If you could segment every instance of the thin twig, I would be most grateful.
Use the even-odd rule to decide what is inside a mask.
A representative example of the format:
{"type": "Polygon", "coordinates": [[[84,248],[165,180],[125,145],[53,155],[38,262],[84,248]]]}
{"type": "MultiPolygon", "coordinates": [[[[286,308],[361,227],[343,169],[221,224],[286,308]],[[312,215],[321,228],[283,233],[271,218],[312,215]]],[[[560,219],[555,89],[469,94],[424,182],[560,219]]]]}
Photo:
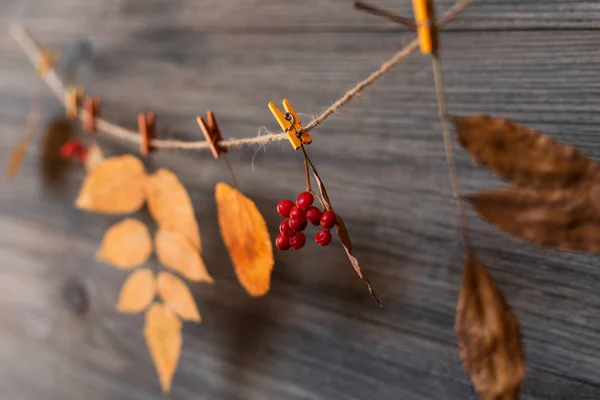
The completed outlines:
{"type": "MultiPolygon", "coordinates": [[[[382,64],[380,68],[371,74],[364,80],[358,83],[316,118],[306,125],[304,132],[310,131],[349,102],[367,87],[371,85],[418,48],[418,38],[414,40],[388,60],[382,64]]],[[[36,42],[28,31],[22,25],[15,25],[10,28],[10,32],[14,39],[18,42],[33,64],[38,65],[41,52],[40,46],[36,42]]],[[[141,142],[138,132],[126,129],[103,119],[97,118],[97,130],[123,140],[138,144],[141,142]]],[[[257,137],[220,141],[218,145],[229,148],[252,144],[263,145],[275,141],[287,140],[287,135],[284,131],[257,137]]],[[[199,150],[208,150],[211,146],[205,141],[187,141],[154,139],[149,143],[156,148],[161,148],[199,150]]],[[[50,69],[44,76],[43,79],[53,92],[59,101],[64,105],[65,86],[54,69],[50,69]]],[[[453,19],[469,5],[473,0],[460,0],[439,21],[437,25],[441,27],[453,19]]],[[[89,116],[85,109],[79,111],[78,118],[82,121],[89,116]]]]}
{"type": "Polygon", "coordinates": [[[355,1],[354,6],[357,9],[375,15],[383,17],[393,22],[398,23],[412,30],[416,30],[417,26],[412,19],[398,15],[389,11],[385,10],[361,1],[355,1]]]}
{"type": "Polygon", "coordinates": [[[225,162],[227,166],[230,173],[233,184],[235,188],[239,190],[239,186],[232,166],[226,154],[222,152],[221,156],[225,162]]]}
{"type": "Polygon", "coordinates": [[[438,52],[432,52],[432,64],[434,77],[437,102],[440,120],[442,127],[442,131],[443,135],[445,152],[453,194],[458,206],[460,216],[461,228],[461,234],[464,245],[468,247],[468,240],[467,233],[468,229],[467,220],[462,197],[460,192],[460,188],[454,159],[452,139],[450,133],[444,90],[444,84],[440,58],[438,52]]]}
{"type": "Polygon", "coordinates": [[[308,162],[308,157],[305,149],[303,144],[301,144],[301,148],[302,152],[304,167],[305,171],[306,187],[306,191],[308,192],[312,192],[308,162]]]}

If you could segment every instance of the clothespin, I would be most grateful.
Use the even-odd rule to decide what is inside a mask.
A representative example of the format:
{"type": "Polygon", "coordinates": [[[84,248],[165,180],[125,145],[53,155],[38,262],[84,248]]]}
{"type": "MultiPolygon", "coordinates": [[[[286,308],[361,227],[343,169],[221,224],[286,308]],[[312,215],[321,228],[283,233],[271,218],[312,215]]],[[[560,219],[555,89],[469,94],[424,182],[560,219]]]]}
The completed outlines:
{"type": "Polygon", "coordinates": [[[285,115],[281,112],[273,102],[269,102],[268,106],[273,115],[278,122],[282,130],[288,133],[288,138],[295,151],[303,144],[309,145],[308,144],[312,143],[312,139],[308,132],[304,132],[300,119],[290,104],[286,97],[283,101],[283,106],[285,111],[285,115]]]}
{"type": "Polygon", "coordinates": [[[100,111],[101,103],[101,99],[98,97],[94,97],[86,96],[84,100],[84,108],[87,112],[84,124],[85,129],[91,133],[92,132],[96,131],[96,120],[99,115],[100,111]]]}
{"type": "Polygon", "coordinates": [[[417,26],[417,31],[419,39],[420,49],[423,54],[430,54],[437,51],[438,47],[438,39],[435,24],[435,12],[433,2],[433,0],[413,0],[413,8],[415,19],[417,26]]]}
{"type": "Polygon", "coordinates": [[[84,91],[83,86],[77,86],[75,87],[70,87],[66,89],[65,94],[65,108],[66,114],[68,118],[76,118],[78,115],[79,100],[83,97],[84,91]]]}
{"type": "Polygon", "coordinates": [[[154,151],[153,147],[151,146],[150,142],[154,139],[156,130],[155,127],[155,121],[156,117],[154,112],[140,112],[138,115],[138,125],[139,131],[141,138],[140,148],[141,154],[145,156],[154,151]]]}
{"type": "Polygon", "coordinates": [[[44,50],[40,53],[36,68],[36,73],[42,78],[44,78],[48,71],[54,67],[59,58],[59,53],[49,50],[44,50]]]}
{"type": "Polygon", "coordinates": [[[219,128],[214,117],[213,111],[207,111],[207,115],[208,125],[201,116],[197,116],[197,122],[201,129],[204,135],[206,140],[209,144],[213,155],[215,159],[219,158],[220,154],[229,152],[227,148],[219,145],[219,142],[222,141],[222,136],[219,128]]]}

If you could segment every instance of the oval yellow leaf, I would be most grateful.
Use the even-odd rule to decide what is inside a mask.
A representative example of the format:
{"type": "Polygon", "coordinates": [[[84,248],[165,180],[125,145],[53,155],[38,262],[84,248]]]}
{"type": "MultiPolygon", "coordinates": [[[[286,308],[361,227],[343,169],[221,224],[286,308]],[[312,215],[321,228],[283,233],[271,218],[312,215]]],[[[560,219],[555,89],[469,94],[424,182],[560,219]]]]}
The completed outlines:
{"type": "Polygon", "coordinates": [[[84,210],[101,213],[113,214],[130,213],[136,211],[143,205],[145,198],[145,171],[144,166],[138,158],[130,155],[106,158],[89,171],[75,202],[76,207],[84,210]]]}
{"type": "Polygon", "coordinates": [[[179,361],[183,341],[181,333],[182,324],[175,314],[161,303],[154,303],[146,313],[146,319],[144,329],[144,334],[152,359],[157,371],[162,389],[164,393],[170,392],[172,380],[179,361]]]}
{"type": "Polygon", "coordinates": [[[153,300],[156,293],[156,281],[153,272],[149,269],[139,269],[130,274],[126,281],[123,284],[117,306],[118,311],[126,313],[133,313],[140,312],[147,308],[153,300]]]}
{"type": "Polygon", "coordinates": [[[150,213],[157,222],[161,229],[181,232],[198,250],[201,250],[201,244],[200,235],[192,203],[186,189],[181,183],[176,175],[170,171],[165,169],[160,169],[149,177],[146,183],[146,194],[150,213]]]}
{"type": "Polygon", "coordinates": [[[111,226],[106,232],[103,237],[100,249],[95,256],[99,261],[103,261],[109,263],[118,268],[125,269],[129,269],[142,264],[146,262],[150,255],[152,250],[152,241],[147,227],[140,221],[132,218],[128,218],[111,226]]]}
{"type": "Polygon", "coordinates": [[[179,273],[191,281],[213,283],[213,279],[208,272],[198,249],[180,232],[171,230],[159,229],[155,236],[156,253],[160,262],[166,267],[179,273]]]}
{"type": "Polygon", "coordinates": [[[196,322],[201,322],[201,317],[193,297],[185,282],[169,272],[161,272],[158,276],[158,294],[166,305],[183,319],[196,322]]]}
{"type": "Polygon", "coordinates": [[[252,296],[262,296],[269,291],[271,273],[274,263],[271,241],[265,220],[253,202],[237,190],[222,182],[216,184],[216,200],[218,208],[218,218],[222,237],[229,251],[238,279],[247,292],[252,296]]]}

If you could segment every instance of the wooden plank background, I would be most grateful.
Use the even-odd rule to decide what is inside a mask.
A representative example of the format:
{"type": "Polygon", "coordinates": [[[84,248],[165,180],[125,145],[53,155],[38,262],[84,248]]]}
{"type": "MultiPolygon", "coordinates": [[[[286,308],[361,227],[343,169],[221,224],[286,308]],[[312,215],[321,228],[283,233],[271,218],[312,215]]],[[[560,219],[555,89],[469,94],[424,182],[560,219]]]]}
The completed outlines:
{"type": "MultiPolygon", "coordinates": [[[[265,299],[250,299],[239,286],[219,234],[215,215],[214,184],[229,177],[223,164],[204,152],[163,151],[146,162],[149,169],[168,167],[180,176],[193,199],[205,246],[205,258],[216,285],[192,285],[205,322],[199,326],[185,325],[184,350],[170,399],[377,399],[427,400],[476,398],[457,352],[453,324],[463,258],[458,234],[457,215],[449,186],[429,59],[416,54],[315,130],[309,151],[329,189],[333,204],[345,218],[359,258],[386,307],[377,309],[337,244],[323,250],[311,245],[298,252],[277,253],[271,292],[265,299]]],[[[81,0],[31,1],[1,0],[3,27],[21,20],[45,44],[70,54],[59,70],[105,98],[103,116],[133,129],[136,125],[135,113],[148,107],[157,111],[160,136],[193,140],[202,137],[193,118],[208,109],[214,110],[226,137],[256,137],[260,126],[278,128],[266,105],[287,96],[308,121],[414,37],[389,23],[353,10],[350,0],[277,1],[273,0],[81,0]]],[[[78,211],[71,205],[85,174],[79,168],[70,171],[61,190],[48,192],[40,182],[39,140],[28,154],[18,179],[0,189],[0,398],[4,400],[49,399],[161,399],[159,385],[142,336],[142,317],[117,314],[114,307],[125,274],[95,261],[94,256],[105,228],[120,219],[78,211]],[[90,303],[90,312],[78,316],[67,304],[84,296],[90,303]]],[[[596,160],[600,158],[599,2],[570,0],[478,0],[441,36],[450,113],[458,114],[484,113],[507,116],[579,147],[596,160]]],[[[597,257],[538,249],[509,237],[481,221],[469,210],[474,245],[521,319],[529,373],[523,388],[523,399],[600,399],[600,274],[597,257]]],[[[295,196],[303,187],[302,158],[283,141],[259,149],[250,146],[229,154],[244,192],[256,201],[275,237],[279,220],[274,208],[278,200],[295,196]]],[[[5,163],[23,128],[29,106],[41,104],[46,122],[61,109],[9,34],[0,37],[0,160],[5,163]]],[[[461,185],[465,193],[501,185],[489,172],[476,167],[457,149],[461,185]]],[[[101,136],[101,144],[108,155],[138,151],[132,146],[101,136]]],[[[410,1],[379,0],[377,4],[410,16],[410,1]]],[[[439,1],[440,14],[453,1],[439,1]]],[[[144,211],[138,217],[150,222],[144,211]]]]}

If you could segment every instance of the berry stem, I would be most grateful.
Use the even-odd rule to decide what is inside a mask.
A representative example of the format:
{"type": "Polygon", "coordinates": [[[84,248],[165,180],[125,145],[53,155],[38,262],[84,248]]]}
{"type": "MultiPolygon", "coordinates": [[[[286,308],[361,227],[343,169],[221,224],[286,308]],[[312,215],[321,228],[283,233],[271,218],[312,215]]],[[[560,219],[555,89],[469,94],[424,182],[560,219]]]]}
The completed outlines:
{"type": "Polygon", "coordinates": [[[304,166],[306,183],[306,191],[309,192],[314,193],[312,189],[311,185],[308,161],[308,157],[303,144],[301,144],[301,148],[303,157],[304,166]]]}
{"type": "Polygon", "coordinates": [[[333,210],[331,205],[323,183],[314,165],[311,161],[302,145],[303,154],[305,159],[305,165],[307,162],[311,169],[314,176],[317,181],[321,195],[321,197],[317,196],[322,205],[324,210],[333,210]]]}

